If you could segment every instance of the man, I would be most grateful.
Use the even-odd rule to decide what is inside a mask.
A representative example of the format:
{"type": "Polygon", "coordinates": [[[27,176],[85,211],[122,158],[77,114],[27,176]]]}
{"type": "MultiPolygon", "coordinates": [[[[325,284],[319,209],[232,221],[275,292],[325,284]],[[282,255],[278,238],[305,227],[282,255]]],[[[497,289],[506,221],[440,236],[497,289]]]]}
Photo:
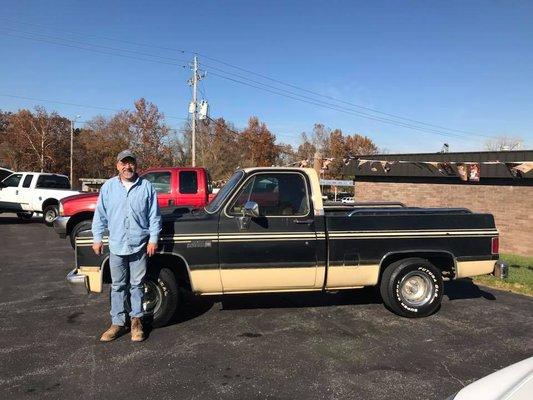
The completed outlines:
{"type": "Polygon", "coordinates": [[[135,155],[128,149],[118,153],[116,166],[119,174],[105,182],[101,189],[92,223],[93,243],[92,248],[97,255],[102,254],[103,247],[102,240],[105,228],[109,230],[110,269],[112,282],[111,301],[111,311],[112,325],[102,335],[100,340],[106,342],[114,340],[128,331],[126,323],[126,305],[129,296],[131,308],[129,315],[131,319],[131,341],[142,341],[145,337],[142,325],[143,281],[146,272],[147,256],[151,256],[156,252],[159,234],[161,229],[161,218],[155,190],[150,182],[138,176],[136,172],[137,166],[135,155]]]}

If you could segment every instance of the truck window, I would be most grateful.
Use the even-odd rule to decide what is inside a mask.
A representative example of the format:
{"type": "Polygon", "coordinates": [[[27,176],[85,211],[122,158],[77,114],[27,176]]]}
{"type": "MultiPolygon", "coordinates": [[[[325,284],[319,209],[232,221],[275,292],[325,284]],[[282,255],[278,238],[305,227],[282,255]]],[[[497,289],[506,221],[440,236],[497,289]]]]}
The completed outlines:
{"type": "Polygon", "coordinates": [[[63,189],[70,189],[70,183],[67,177],[63,176],[55,175],[40,175],[37,180],[36,187],[37,188],[63,189]]]}
{"type": "Polygon", "coordinates": [[[211,177],[209,172],[207,170],[206,172],[207,180],[208,184],[207,182],[208,195],[209,194],[213,193],[213,185],[211,177]]]}
{"type": "Polygon", "coordinates": [[[248,201],[255,201],[259,206],[261,215],[266,216],[301,216],[309,214],[309,200],[305,180],[301,174],[287,173],[270,173],[266,174],[258,174],[251,178],[247,182],[237,195],[228,209],[228,214],[241,215],[244,205],[248,201]]]}
{"type": "Polygon", "coordinates": [[[18,187],[20,181],[22,177],[22,174],[13,174],[4,180],[3,182],[6,187],[18,187]]]}
{"type": "Polygon", "coordinates": [[[232,191],[234,187],[238,184],[244,175],[244,172],[241,170],[235,172],[225,185],[224,184],[217,194],[213,201],[212,201],[204,208],[208,213],[212,213],[216,212],[226,199],[232,191]]]}
{"type": "Polygon", "coordinates": [[[149,181],[153,186],[156,192],[159,193],[166,194],[171,193],[171,175],[170,171],[162,171],[158,172],[151,172],[144,175],[143,177],[149,181]]]}
{"type": "Polygon", "coordinates": [[[28,174],[24,179],[22,187],[25,188],[29,188],[32,180],[33,179],[33,175],[32,174],[28,174]]]}
{"type": "Polygon", "coordinates": [[[179,171],[179,192],[182,194],[196,194],[198,191],[198,186],[197,171],[179,171]]]}

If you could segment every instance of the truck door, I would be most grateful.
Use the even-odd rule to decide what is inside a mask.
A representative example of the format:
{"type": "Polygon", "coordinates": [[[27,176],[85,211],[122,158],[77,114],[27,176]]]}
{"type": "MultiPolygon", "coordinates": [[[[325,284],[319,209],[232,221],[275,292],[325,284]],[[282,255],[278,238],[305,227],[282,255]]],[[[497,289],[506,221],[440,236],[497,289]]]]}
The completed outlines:
{"type": "Polygon", "coordinates": [[[22,209],[20,205],[19,198],[19,188],[20,184],[23,174],[17,173],[18,174],[13,174],[6,178],[3,182],[4,186],[0,191],[0,209],[8,211],[21,211],[22,209]]]}
{"type": "Polygon", "coordinates": [[[157,194],[158,203],[159,207],[166,207],[175,205],[174,202],[174,198],[172,193],[171,176],[171,171],[153,171],[143,175],[143,178],[147,179],[153,186],[157,194]]]}
{"type": "Polygon", "coordinates": [[[278,172],[271,171],[256,173],[245,180],[240,188],[221,211],[219,222],[219,247],[221,278],[224,292],[303,290],[320,287],[322,282],[317,283],[317,244],[310,193],[310,188],[304,175],[298,172],[278,172]],[[260,217],[249,219],[249,225],[243,228],[238,219],[243,215],[244,204],[248,201],[255,201],[259,206],[260,217]]]}
{"type": "Polygon", "coordinates": [[[19,189],[19,199],[22,210],[32,210],[32,206],[31,204],[32,200],[32,196],[33,196],[37,193],[31,189],[31,185],[34,175],[32,174],[26,174],[23,179],[21,187],[19,189]]]}

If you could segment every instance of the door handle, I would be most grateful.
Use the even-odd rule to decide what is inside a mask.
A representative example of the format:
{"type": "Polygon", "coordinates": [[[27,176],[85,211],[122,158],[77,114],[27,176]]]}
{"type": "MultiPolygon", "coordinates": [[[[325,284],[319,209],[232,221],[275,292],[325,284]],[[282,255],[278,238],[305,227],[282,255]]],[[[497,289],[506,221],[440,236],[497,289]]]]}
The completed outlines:
{"type": "Polygon", "coordinates": [[[18,195],[19,193],[19,191],[17,189],[15,194],[18,195]]]}
{"type": "Polygon", "coordinates": [[[297,224],[303,224],[312,225],[310,224],[314,223],[314,220],[312,219],[302,220],[294,219],[293,222],[297,224]]]}
{"type": "Polygon", "coordinates": [[[173,205],[173,201],[171,198],[169,201],[168,199],[168,204],[169,206],[173,205]]]}

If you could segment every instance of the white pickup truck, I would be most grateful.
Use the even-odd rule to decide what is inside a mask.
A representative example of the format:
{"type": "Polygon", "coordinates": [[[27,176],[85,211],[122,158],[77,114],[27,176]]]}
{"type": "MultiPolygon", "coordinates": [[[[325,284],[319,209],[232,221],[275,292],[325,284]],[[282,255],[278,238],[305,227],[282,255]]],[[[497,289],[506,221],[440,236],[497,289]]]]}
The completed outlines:
{"type": "Polygon", "coordinates": [[[50,226],[59,213],[59,202],[62,198],[81,193],[77,191],[70,190],[70,184],[68,176],[49,173],[27,172],[15,172],[0,182],[0,213],[5,212],[15,212],[20,219],[28,219],[32,217],[33,213],[42,213],[46,224],[50,226]]]}

